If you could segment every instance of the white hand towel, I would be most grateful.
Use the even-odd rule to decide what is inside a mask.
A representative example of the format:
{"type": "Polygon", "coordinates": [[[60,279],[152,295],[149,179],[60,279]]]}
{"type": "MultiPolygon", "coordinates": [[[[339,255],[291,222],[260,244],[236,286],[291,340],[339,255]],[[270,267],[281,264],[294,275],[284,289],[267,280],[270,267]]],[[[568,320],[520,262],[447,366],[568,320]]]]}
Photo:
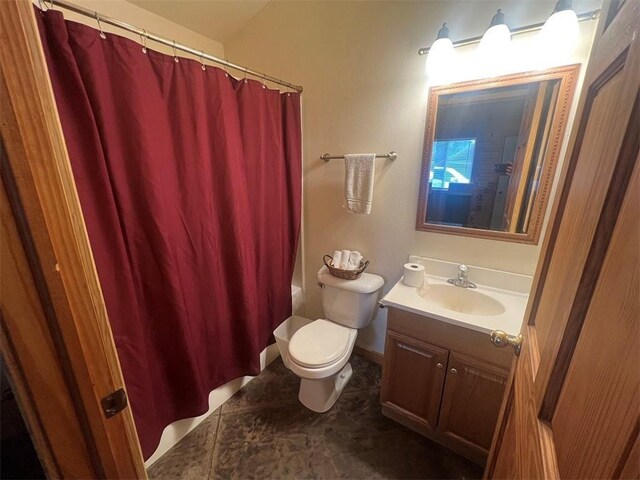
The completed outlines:
{"type": "Polygon", "coordinates": [[[333,256],[331,265],[336,268],[340,268],[341,260],[341,251],[337,250],[336,249],[333,256]]]}
{"type": "Polygon", "coordinates": [[[349,212],[361,214],[370,214],[371,210],[374,181],[375,154],[347,154],[345,157],[345,206],[349,212]]]}
{"type": "Polygon", "coordinates": [[[341,258],[340,267],[338,268],[344,269],[348,269],[348,264],[349,258],[351,251],[347,250],[342,250],[341,254],[341,258]]]}

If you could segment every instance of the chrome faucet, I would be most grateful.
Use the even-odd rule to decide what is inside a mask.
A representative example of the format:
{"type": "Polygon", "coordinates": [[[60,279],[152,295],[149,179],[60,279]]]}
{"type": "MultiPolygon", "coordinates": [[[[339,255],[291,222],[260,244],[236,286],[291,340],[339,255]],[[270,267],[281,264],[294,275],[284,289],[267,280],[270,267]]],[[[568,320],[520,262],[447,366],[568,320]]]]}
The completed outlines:
{"type": "Polygon", "coordinates": [[[476,284],[468,280],[468,274],[469,268],[465,264],[461,264],[458,268],[458,273],[457,278],[452,278],[447,280],[447,282],[453,285],[464,288],[477,288],[476,284]]]}

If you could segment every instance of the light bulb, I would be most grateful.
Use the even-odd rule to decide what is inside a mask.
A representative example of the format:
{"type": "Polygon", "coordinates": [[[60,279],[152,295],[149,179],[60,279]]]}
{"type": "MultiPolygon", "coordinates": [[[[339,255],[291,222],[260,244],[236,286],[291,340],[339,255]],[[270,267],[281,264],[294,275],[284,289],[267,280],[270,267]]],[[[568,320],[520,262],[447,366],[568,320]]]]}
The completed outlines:
{"type": "Polygon", "coordinates": [[[505,18],[500,9],[499,9],[492,19],[490,27],[485,33],[482,38],[478,50],[478,66],[480,71],[487,75],[493,75],[498,74],[505,64],[508,63],[508,57],[510,52],[511,34],[509,29],[505,23],[505,18]]]}
{"type": "Polygon", "coordinates": [[[448,70],[451,66],[454,54],[455,54],[453,44],[449,38],[440,38],[434,42],[429,51],[426,63],[427,72],[429,76],[436,76],[448,70]]]}
{"type": "Polygon", "coordinates": [[[429,83],[440,83],[447,80],[451,76],[451,72],[454,67],[454,63],[455,53],[453,45],[449,37],[449,29],[445,22],[438,32],[436,41],[434,42],[429,51],[426,62],[427,73],[429,78],[429,83]]]}
{"type": "Polygon", "coordinates": [[[491,55],[495,56],[503,53],[508,49],[511,40],[511,36],[509,28],[505,24],[501,24],[490,27],[485,33],[479,45],[479,50],[485,55],[491,55]]]}
{"type": "Polygon", "coordinates": [[[484,35],[478,48],[477,69],[478,73],[483,76],[495,76],[501,74],[506,67],[510,62],[510,45],[511,35],[507,26],[503,24],[491,27],[484,35]]]}
{"type": "Polygon", "coordinates": [[[566,61],[570,61],[570,56],[576,45],[579,33],[578,20],[576,13],[571,9],[554,12],[545,23],[539,35],[539,54],[542,62],[547,66],[556,65],[566,61]]]}

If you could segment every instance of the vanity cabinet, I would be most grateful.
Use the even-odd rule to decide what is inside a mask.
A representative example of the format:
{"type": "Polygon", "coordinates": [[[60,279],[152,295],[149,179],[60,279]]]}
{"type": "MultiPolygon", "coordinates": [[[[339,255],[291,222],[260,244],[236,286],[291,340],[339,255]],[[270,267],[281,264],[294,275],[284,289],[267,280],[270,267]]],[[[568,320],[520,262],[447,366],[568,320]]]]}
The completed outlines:
{"type": "Polygon", "coordinates": [[[501,404],[512,359],[512,352],[492,347],[488,334],[464,328],[395,308],[389,308],[381,394],[381,401],[383,414],[449,448],[481,465],[486,461],[501,404]]]}

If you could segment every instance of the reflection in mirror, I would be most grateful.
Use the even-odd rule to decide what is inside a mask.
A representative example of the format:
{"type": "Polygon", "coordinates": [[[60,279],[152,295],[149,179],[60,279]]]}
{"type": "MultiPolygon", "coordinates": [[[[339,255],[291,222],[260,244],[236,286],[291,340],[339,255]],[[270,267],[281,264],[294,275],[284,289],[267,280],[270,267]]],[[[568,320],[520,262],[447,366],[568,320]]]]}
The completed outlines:
{"type": "Polygon", "coordinates": [[[535,74],[512,75],[504,78],[435,88],[431,90],[427,126],[417,229],[481,236],[536,244],[551,179],[556,163],[577,67],[570,66],[535,74]]]}
{"type": "Polygon", "coordinates": [[[542,142],[548,137],[557,99],[559,79],[541,82],[440,96],[438,103],[436,130],[431,157],[429,198],[427,204],[427,222],[520,233],[526,233],[541,173],[545,147],[542,142]]]}

